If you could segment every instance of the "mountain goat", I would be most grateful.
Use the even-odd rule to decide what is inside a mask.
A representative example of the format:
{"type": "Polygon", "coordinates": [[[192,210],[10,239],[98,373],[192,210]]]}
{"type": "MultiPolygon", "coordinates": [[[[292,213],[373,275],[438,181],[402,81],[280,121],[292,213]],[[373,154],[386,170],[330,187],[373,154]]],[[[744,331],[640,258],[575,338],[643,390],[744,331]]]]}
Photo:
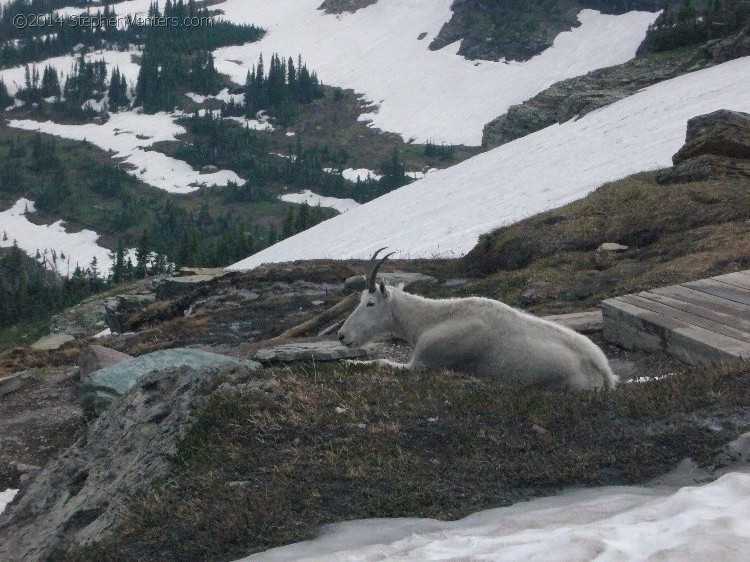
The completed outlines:
{"type": "Polygon", "coordinates": [[[363,291],[360,304],[339,329],[339,340],[346,346],[362,345],[382,334],[393,333],[404,338],[414,349],[409,362],[404,364],[381,359],[375,363],[403,369],[446,368],[470,374],[497,377],[505,381],[574,389],[613,388],[617,381],[603,352],[589,339],[565,327],[520,311],[495,300],[476,297],[444,299],[430,299],[407,293],[399,288],[385,286],[383,280],[377,287],[376,276],[379,268],[391,253],[376,261],[383,248],[372,256],[367,288],[363,291]]]}

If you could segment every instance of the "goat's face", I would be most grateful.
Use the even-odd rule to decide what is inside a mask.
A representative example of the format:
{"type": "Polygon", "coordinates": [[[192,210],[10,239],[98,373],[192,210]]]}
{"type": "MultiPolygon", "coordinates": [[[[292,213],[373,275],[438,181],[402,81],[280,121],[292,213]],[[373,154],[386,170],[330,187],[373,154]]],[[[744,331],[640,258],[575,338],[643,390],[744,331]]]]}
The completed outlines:
{"type": "Polygon", "coordinates": [[[360,304],[348,318],[338,332],[339,340],[346,346],[356,346],[365,344],[381,334],[391,331],[393,322],[392,301],[392,295],[382,282],[373,293],[366,289],[362,294],[360,304]]]}

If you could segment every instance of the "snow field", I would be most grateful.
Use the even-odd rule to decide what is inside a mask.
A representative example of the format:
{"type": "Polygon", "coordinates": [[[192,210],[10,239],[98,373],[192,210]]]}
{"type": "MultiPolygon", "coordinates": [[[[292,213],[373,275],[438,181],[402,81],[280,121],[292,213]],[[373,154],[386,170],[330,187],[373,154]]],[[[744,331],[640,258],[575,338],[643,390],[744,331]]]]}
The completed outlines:
{"type": "Polygon", "coordinates": [[[6,507],[13,499],[18,491],[19,490],[11,489],[0,492],[0,515],[4,511],[6,507]]]}
{"type": "Polygon", "coordinates": [[[245,558],[238,562],[324,561],[328,562],[397,560],[401,561],[462,560],[505,562],[576,562],[594,560],[598,562],[716,560],[740,562],[746,560],[750,542],[750,474],[734,472],[701,486],[679,488],[609,487],[576,491],[473,514],[459,521],[445,522],[427,519],[381,519],[347,522],[327,527],[318,539],[275,549],[245,558]]]}
{"type": "Polygon", "coordinates": [[[323,258],[344,259],[369,257],[375,249],[386,246],[403,258],[465,255],[476,243],[479,235],[582,197],[603,184],[639,172],[670,166],[672,156],[684,143],[687,119],[719,109],[750,111],[750,56],[658,84],[577,120],[552,126],[470,159],[450,168],[429,174],[424,178],[285,240],[229,267],[233,270],[249,269],[264,263],[323,258]]]}

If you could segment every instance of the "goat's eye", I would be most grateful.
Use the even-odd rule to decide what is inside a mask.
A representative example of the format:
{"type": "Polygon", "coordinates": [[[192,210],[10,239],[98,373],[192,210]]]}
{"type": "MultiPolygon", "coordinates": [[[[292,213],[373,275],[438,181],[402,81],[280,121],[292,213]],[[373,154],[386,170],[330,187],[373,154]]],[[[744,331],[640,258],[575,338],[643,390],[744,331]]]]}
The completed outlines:
{"type": "Polygon", "coordinates": [[[368,302],[366,306],[369,307],[375,306],[375,303],[373,302],[368,302]]]}

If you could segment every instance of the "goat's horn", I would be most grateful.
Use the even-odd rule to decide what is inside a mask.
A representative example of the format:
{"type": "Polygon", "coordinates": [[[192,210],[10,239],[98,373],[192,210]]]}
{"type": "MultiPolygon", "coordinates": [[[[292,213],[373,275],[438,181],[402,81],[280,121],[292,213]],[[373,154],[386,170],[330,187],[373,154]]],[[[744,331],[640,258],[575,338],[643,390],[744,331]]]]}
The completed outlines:
{"type": "Polygon", "coordinates": [[[368,285],[368,291],[373,294],[376,290],[376,279],[377,273],[382,264],[391,256],[397,252],[392,252],[388,254],[383,257],[376,263],[374,263],[376,257],[379,252],[386,248],[382,248],[373,255],[371,262],[373,264],[369,274],[368,285]]]}

